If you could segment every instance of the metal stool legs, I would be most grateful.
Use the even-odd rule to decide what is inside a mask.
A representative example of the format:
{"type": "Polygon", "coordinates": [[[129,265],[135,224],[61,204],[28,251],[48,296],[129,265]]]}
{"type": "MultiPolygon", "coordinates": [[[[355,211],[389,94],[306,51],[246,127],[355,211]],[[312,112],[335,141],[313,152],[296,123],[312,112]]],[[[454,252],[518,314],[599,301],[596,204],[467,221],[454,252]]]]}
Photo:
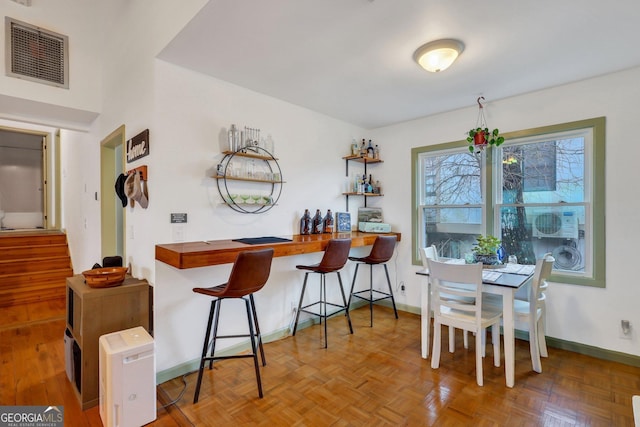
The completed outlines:
{"type": "Polygon", "coordinates": [[[320,275],[320,299],[313,303],[303,306],[303,302],[308,278],[310,272],[306,272],[297,311],[292,335],[295,336],[297,329],[300,312],[304,312],[319,317],[321,324],[324,318],[324,348],[328,348],[327,327],[327,318],[345,310],[350,333],[353,334],[353,330],[351,320],[349,315],[346,297],[340,272],[336,272],[338,277],[340,292],[343,301],[343,305],[327,302],[326,291],[326,273],[318,272],[320,275]],[[327,306],[335,307],[339,309],[328,314],[327,306]],[[318,312],[308,310],[308,308],[317,305],[319,305],[318,312]]]}
{"type": "Polygon", "coordinates": [[[194,397],[193,404],[198,402],[201,385],[205,363],[209,361],[209,369],[212,369],[213,361],[220,360],[238,358],[253,358],[259,395],[260,399],[263,397],[263,393],[259,369],[258,352],[260,352],[263,367],[266,363],[253,295],[249,293],[249,298],[241,298],[245,303],[249,330],[249,334],[231,335],[218,335],[218,329],[220,309],[222,300],[228,298],[217,298],[212,301],[203,347],[194,397]],[[253,353],[227,356],[214,356],[217,339],[224,338],[241,338],[243,337],[250,337],[252,352],[253,353]],[[206,356],[209,345],[209,339],[212,333],[213,328],[213,335],[211,338],[211,349],[210,356],[206,356]]]}
{"type": "Polygon", "coordinates": [[[373,327],[373,303],[385,299],[391,299],[392,305],[394,312],[395,318],[398,319],[398,315],[390,279],[386,263],[381,265],[384,267],[388,288],[388,292],[385,292],[373,289],[373,264],[369,264],[370,268],[370,285],[368,290],[354,292],[358,269],[361,263],[357,263],[353,279],[348,303],[348,307],[350,307],[352,296],[369,302],[370,314],[370,326],[373,327]],[[374,297],[374,292],[381,295],[380,297],[374,297]],[[368,293],[368,296],[363,296],[359,294],[368,293]]]}

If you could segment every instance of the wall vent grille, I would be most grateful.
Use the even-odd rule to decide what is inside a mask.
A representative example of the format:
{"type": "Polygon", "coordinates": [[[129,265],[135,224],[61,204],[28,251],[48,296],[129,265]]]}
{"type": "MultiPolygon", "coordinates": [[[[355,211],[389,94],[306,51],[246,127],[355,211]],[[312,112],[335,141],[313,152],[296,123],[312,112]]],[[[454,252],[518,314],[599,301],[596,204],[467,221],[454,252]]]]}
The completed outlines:
{"type": "Polygon", "coordinates": [[[64,88],[68,88],[68,37],[7,17],[5,21],[6,29],[6,75],[64,88]]]}

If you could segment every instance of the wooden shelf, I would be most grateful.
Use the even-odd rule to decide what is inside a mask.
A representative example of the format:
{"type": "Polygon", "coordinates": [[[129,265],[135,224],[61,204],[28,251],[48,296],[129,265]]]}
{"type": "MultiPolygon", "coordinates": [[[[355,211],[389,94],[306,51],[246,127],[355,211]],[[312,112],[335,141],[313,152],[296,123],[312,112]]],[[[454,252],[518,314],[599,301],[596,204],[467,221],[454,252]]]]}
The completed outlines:
{"type": "Polygon", "coordinates": [[[350,155],[352,156],[347,156],[341,157],[345,160],[356,161],[356,162],[365,163],[379,163],[383,162],[383,160],[360,156],[356,156],[350,155]]]}
{"type": "Polygon", "coordinates": [[[79,357],[74,360],[75,375],[80,375],[74,378],[74,389],[83,411],[99,403],[99,336],[106,334],[142,325],[149,332],[150,313],[149,285],[147,281],[138,279],[128,276],[122,285],[108,288],[92,288],[86,285],[83,275],[76,275],[66,279],[67,297],[67,328],[71,333],[76,345],[79,357]]]}
{"type": "Polygon", "coordinates": [[[226,151],[221,152],[226,155],[231,155],[240,157],[244,157],[257,159],[264,160],[278,160],[277,158],[270,156],[266,156],[255,153],[246,153],[240,152],[226,151]]]}
{"type": "Polygon", "coordinates": [[[253,182],[257,182],[275,184],[280,184],[285,183],[284,181],[266,180],[251,178],[250,178],[223,176],[218,175],[213,177],[215,179],[221,179],[239,181],[253,182]]]}
{"type": "Polygon", "coordinates": [[[343,195],[350,196],[356,196],[375,197],[379,197],[383,196],[383,194],[375,193],[366,193],[348,192],[344,192],[343,195]]]}

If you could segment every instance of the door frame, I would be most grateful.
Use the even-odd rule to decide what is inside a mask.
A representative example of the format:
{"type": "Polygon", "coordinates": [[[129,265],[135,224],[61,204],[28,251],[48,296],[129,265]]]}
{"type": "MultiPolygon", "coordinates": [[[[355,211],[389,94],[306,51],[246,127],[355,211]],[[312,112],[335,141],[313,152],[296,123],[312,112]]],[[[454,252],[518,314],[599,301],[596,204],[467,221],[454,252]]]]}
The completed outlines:
{"type": "MultiPolygon", "coordinates": [[[[50,136],[49,132],[35,130],[31,129],[17,128],[9,126],[0,126],[1,130],[9,132],[25,134],[42,137],[42,145],[41,143],[42,154],[41,173],[42,177],[41,181],[42,189],[41,193],[42,201],[42,212],[43,216],[42,221],[42,226],[45,230],[50,229],[55,227],[59,227],[58,215],[56,215],[56,222],[52,224],[49,212],[51,208],[50,201],[52,198],[57,200],[57,194],[51,195],[54,197],[49,197],[49,188],[48,183],[55,178],[49,175],[51,169],[49,166],[51,159],[50,154],[51,150],[49,149],[51,145],[50,136]]],[[[55,180],[56,182],[60,179],[56,176],[55,180]]]]}
{"type": "Polygon", "coordinates": [[[125,137],[125,125],[123,124],[108,135],[101,142],[100,150],[101,204],[101,252],[103,258],[107,256],[120,255],[125,261],[126,257],[126,240],[125,236],[126,224],[126,218],[120,200],[115,192],[114,186],[117,176],[117,171],[124,171],[125,163],[125,155],[124,151],[125,137]],[[122,208],[123,210],[122,221],[119,226],[116,214],[117,208],[122,208]],[[117,238],[119,234],[122,242],[121,249],[122,253],[118,253],[118,249],[117,238]],[[117,155],[118,151],[119,147],[121,155],[117,155]]]}

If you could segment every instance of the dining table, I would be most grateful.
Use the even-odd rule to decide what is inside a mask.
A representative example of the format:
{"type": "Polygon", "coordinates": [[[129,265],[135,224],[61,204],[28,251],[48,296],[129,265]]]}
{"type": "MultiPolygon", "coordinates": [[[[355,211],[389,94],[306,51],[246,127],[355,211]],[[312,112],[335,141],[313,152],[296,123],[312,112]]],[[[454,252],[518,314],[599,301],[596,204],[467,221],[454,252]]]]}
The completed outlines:
{"type": "MultiPolygon", "coordinates": [[[[503,323],[504,357],[506,385],[511,388],[515,385],[515,353],[514,296],[517,290],[528,282],[533,277],[535,265],[506,264],[498,266],[489,266],[483,269],[483,285],[481,290],[485,293],[502,295],[503,323]]],[[[430,326],[431,326],[430,285],[428,269],[424,268],[415,273],[423,277],[424,285],[421,289],[421,342],[422,358],[428,358],[429,354],[430,326]]],[[[464,264],[464,260],[451,259],[444,262],[464,264]]]]}

